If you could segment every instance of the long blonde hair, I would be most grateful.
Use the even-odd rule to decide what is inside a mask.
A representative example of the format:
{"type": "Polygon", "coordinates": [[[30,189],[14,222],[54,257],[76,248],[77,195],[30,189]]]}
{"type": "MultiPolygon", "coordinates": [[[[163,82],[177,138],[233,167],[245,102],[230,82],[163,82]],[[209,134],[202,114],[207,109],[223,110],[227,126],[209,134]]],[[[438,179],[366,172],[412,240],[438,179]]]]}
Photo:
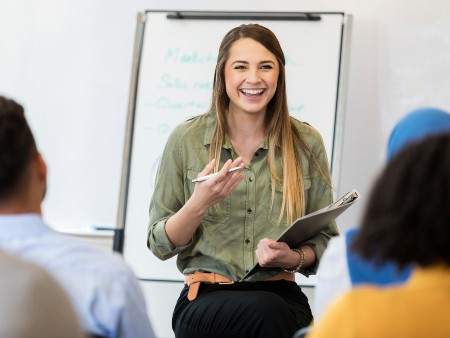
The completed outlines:
{"type": "MultiPolygon", "coordinates": [[[[222,147],[227,130],[227,122],[226,118],[230,100],[226,92],[224,72],[225,64],[229,57],[229,52],[233,43],[240,39],[250,38],[260,43],[273,54],[277,59],[280,71],[277,83],[277,89],[272,99],[267,106],[266,118],[264,122],[269,144],[268,151],[268,164],[272,179],[272,203],[274,199],[276,183],[283,181],[283,196],[279,222],[285,213],[288,223],[305,214],[305,207],[304,185],[300,159],[294,143],[299,143],[306,152],[307,156],[311,157],[311,153],[299,132],[292,124],[288,110],[285,79],[285,57],[278,40],[272,31],[258,24],[247,24],[234,28],[226,34],[220,45],[214,78],[212,98],[209,113],[216,115],[217,123],[213,135],[209,154],[210,160],[220,158],[222,147]],[[277,149],[276,144],[280,144],[282,167],[282,173],[277,172],[276,167],[277,149]]],[[[220,162],[217,161],[216,171],[220,162]]]]}

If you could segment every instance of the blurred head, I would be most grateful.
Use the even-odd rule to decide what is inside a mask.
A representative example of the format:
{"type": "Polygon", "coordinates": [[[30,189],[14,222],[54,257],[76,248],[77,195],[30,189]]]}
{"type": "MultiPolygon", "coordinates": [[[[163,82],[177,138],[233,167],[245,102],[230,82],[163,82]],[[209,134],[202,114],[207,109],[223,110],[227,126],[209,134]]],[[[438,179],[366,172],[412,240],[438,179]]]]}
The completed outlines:
{"type": "Polygon", "coordinates": [[[270,120],[274,112],[278,110],[282,106],[286,99],[285,76],[285,59],[283,51],[278,40],[272,31],[258,24],[243,24],[229,31],[223,39],[219,49],[218,58],[214,77],[212,105],[211,110],[220,115],[225,114],[228,108],[230,101],[226,91],[224,68],[230,56],[230,50],[235,42],[242,39],[251,39],[257,42],[274,55],[278,63],[279,74],[277,82],[277,89],[272,99],[269,103],[267,109],[268,114],[266,119],[270,120]]]}
{"type": "Polygon", "coordinates": [[[408,114],[397,123],[390,136],[387,149],[387,157],[389,161],[398,151],[411,142],[417,141],[429,135],[450,132],[450,114],[441,110],[433,108],[422,108],[413,111],[408,114]]]}
{"type": "Polygon", "coordinates": [[[367,204],[360,230],[353,244],[353,248],[364,257],[382,263],[391,260],[397,263],[400,268],[410,264],[415,264],[424,267],[441,263],[450,265],[450,132],[430,136],[423,138],[419,141],[411,143],[398,152],[386,166],[374,185],[367,204]]]}
{"type": "Polygon", "coordinates": [[[32,134],[24,115],[24,111],[23,107],[14,101],[0,96],[0,199],[14,192],[18,187],[24,175],[25,170],[33,157],[36,153],[36,145],[32,134]]]}
{"type": "Polygon", "coordinates": [[[24,114],[24,110],[21,105],[10,99],[0,96],[0,201],[2,208],[9,204],[5,201],[16,200],[23,202],[18,207],[28,208],[31,206],[30,211],[39,211],[41,201],[45,193],[46,179],[46,166],[41,156],[37,150],[35,141],[24,114]],[[29,192],[33,192],[33,197],[30,198],[29,192]],[[31,205],[24,205],[29,202],[31,205]]]}

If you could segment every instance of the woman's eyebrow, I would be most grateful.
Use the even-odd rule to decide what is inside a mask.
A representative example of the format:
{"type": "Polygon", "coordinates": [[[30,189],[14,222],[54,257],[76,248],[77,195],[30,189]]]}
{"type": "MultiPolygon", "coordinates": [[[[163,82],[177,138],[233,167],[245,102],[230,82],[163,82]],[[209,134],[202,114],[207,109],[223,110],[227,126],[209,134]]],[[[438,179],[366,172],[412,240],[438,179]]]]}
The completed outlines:
{"type": "Polygon", "coordinates": [[[260,62],[259,63],[259,64],[268,63],[275,64],[275,62],[271,60],[265,60],[260,62]]]}
{"type": "Polygon", "coordinates": [[[236,63],[240,63],[249,64],[249,62],[248,61],[240,60],[236,60],[232,62],[231,65],[235,64],[236,63]]]}
{"type": "MultiPolygon", "coordinates": [[[[232,65],[236,63],[250,64],[249,63],[248,61],[240,60],[236,60],[231,63],[231,65],[232,65]]],[[[265,60],[261,61],[257,64],[261,64],[268,63],[275,64],[275,62],[271,60],[265,60]]]]}

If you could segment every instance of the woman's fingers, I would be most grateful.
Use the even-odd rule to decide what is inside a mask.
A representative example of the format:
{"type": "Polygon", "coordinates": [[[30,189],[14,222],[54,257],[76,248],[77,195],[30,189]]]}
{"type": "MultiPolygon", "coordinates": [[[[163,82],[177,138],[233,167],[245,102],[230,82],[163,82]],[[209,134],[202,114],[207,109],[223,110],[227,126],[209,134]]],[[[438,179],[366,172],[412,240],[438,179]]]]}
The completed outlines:
{"type": "MultiPolygon", "coordinates": [[[[212,205],[219,202],[229,195],[236,187],[243,178],[244,176],[243,171],[245,164],[239,156],[235,161],[228,160],[220,170],[214,176],[201,181],[197,183],[194,191],[196,196],[195,197],[200,199],[209,205],[212,205]],[[235,167],[240,167],[240,169],[228,173],[230,169],[235,167]]],[[[213,159],[197,177],[210,175],[210,172],[214,169],[215,163],[213,159]]]]}
{"type": "Polygon", "coordinates": [[[213,171],[215,163],[215,159],[213,159],[206,165],[202,172],[199,173],[197,177],[205,176],[209,174],[213,171]]]}

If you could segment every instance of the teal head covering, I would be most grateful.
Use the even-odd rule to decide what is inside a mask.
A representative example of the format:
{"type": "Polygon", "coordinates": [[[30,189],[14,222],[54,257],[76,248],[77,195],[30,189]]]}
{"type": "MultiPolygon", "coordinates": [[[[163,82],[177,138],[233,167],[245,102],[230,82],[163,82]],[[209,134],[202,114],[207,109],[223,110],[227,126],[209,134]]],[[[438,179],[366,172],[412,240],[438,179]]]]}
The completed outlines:
{"type": "Polygon", "coordinates": [[[409,143],[417,141],[429,135],[450,132],[450,114],[442,110],[434,108],[423,108],[412,111],[399,121],[393,130],[388,141],[387,154],[388,161],[400,150],[409,143]]]}

